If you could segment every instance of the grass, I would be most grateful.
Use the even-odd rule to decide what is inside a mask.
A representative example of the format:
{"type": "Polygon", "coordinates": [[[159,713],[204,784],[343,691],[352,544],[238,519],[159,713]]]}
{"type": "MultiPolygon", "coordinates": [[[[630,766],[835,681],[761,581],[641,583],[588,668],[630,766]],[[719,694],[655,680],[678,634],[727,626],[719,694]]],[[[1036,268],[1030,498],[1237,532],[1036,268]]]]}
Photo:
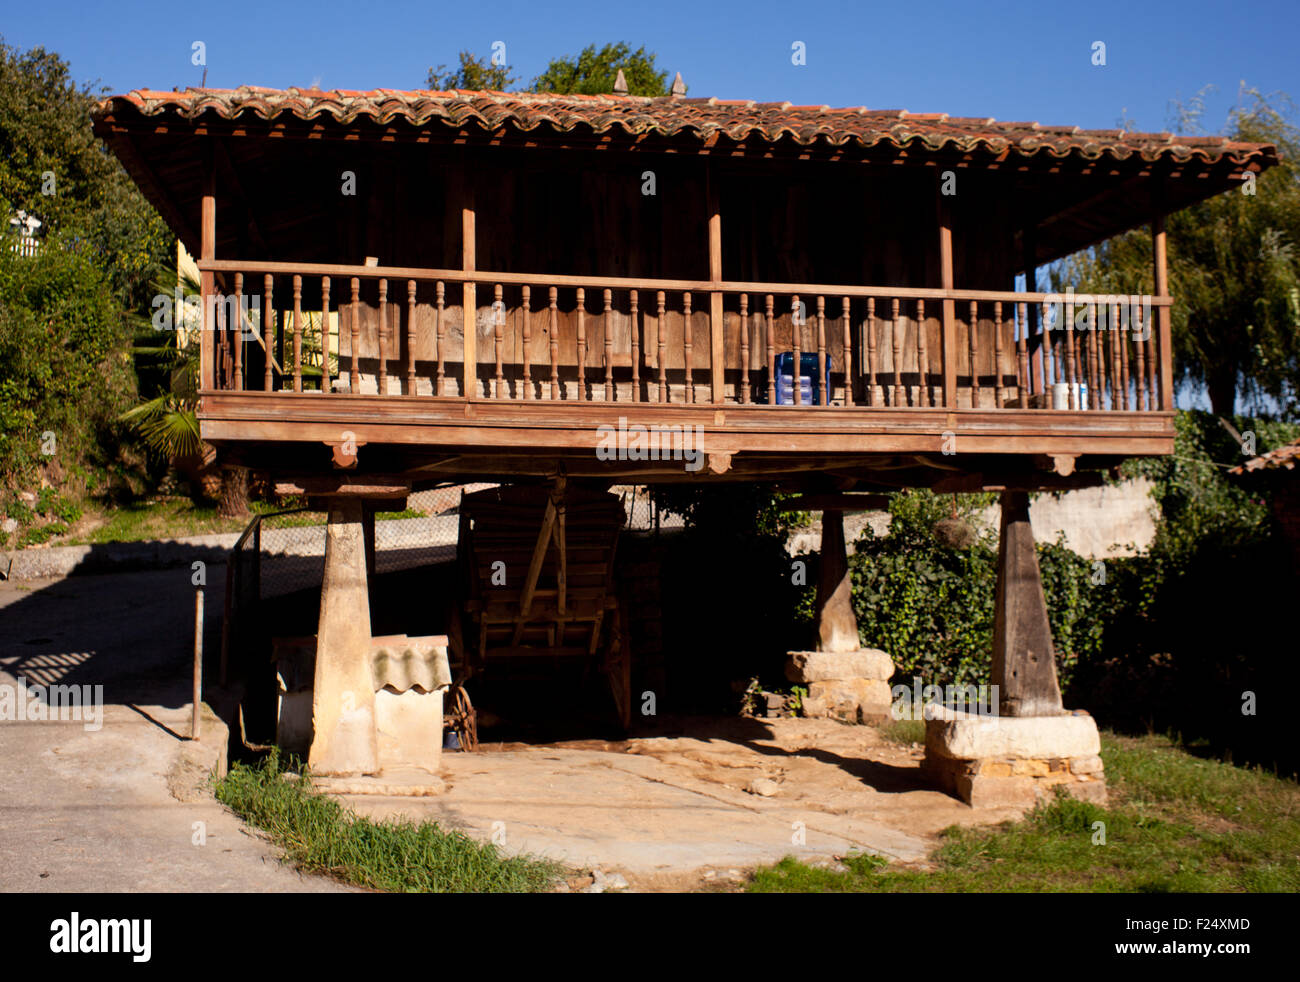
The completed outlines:
{"type": "Polygon", "coordinates": [[[846,856],[847,873],[813,868],[790,858],[755,873],[747,889],[757,892],[1300,892],[1300,791],[1295,782],[1261,771],[1198,758],[1164,737],[1127,738],[1105,734],[1102,745],[1112,805],[1107,809],[1063,797],[1028,814],[1022,821],[985,829],[949,828],[932,857],[932,870],[891,869],[875,856],[846,856]],[[1105,844],[1095,844],[1098,822],[1104,823],[1105,844]]]}
{"type": "Polygon", "coordinates": [[[493,844],[478,842],[462,832],[442,830],[436,823],[380,822],[351,814],[332,798],[312,792],[308,775],[287,781],[280,757],[274,753],[258,766],[235,765],[217,785],[216,796],[246,821],[268,833],[296,866],[305,872],[329,875],[353,885],[391,892],[537,892],[549,890],[563,872],[561,865],[527,856],[503,856],[493,844]]]}

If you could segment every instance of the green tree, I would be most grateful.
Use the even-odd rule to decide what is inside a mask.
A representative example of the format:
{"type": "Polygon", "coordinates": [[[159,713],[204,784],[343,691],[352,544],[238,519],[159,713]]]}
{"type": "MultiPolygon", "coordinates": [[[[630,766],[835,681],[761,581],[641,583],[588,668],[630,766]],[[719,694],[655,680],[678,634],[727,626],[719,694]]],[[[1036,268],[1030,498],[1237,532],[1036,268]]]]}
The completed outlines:
{"type": "Polygon", "coordinates": [[[497,65],[474,55],[470,51],[464,50],[459,53],[459,66],[454,70],[443,64],[428,71],[427,84],[430,89],[444,91],[455,89],[505,91],[518,80],[510,74],[510,65],[497,65]]]}
{"type": "Polygon", "coordinates": [[[643,46],[632,52],[629,43],[619,42],[605,45],[598,50],[594,44],[586,46],[578,56],[565,56],[551,61],[544,72],[534,80],[533,91],[566,94],[607,94],[612,92],[618,72],[622,70],[631,95],[656,97],[668,95],[667,72],[655,68],[656,54],[647,52],[643,46]]]}
{"type": "MultiPolygon", "coordinates": [[[[1215,415],[1231,419],[1239,396],[1258,414],[1266,413],[1270,399],[1286,418],[1300,413],[1300,223],[1300,174],[1296,162],[1300,141],[1292,104],[1284,95],[1267,98],[1254,89],[1243,89],[1239,104],[1231,111],[1225,133],[1233,139],[1277,144],[1283,161],[1256,180],[1253,195],[1237,188],[1169,216],[1167,222],[1170,292],[1176,299],[1172,321],[1176,381],[1205,386],[1215,415]]],[[[1052,276],[1056,289],[1070,284],[1083,291],[1105,293],[1147,293],[1153,291],[1150,230],[1140,228],[1066,260],[1052,276]]],[[[1204,109],[1200,96],[1178,109],[1179,129],[1196,133],[1204,109]]]]}
{"type": "Polygon", "coordinates": [[[89,84],[77,86],[64,59],[38,46],[24,53],[0,40],[0,199],[7,203],[5,222],[11,210],[22,210],[43,221],[43,232],[66,231],[80,247],[86,247],[124,307],[135,307],[147,302],[147,285],[168,261],[174,238],[119,164],[92,134],[90,113],[96,100],[89,84]]]}
{"type": "MultiPolygon", "coordinates": [[[[545,71],[535,79],[526,91],[562,94],[610,94],[613,90],[618,72],[622,70],[631,95],[664,96],[668,94],[667,72],[655,68],[656,55],[641,47],[633,51],[625,41],[602,46],[589,45],[576,56],[565,56],[552,60],[545,71]]],[[[458,68],[441,65],[428,71],[427,86],[438,91],[454,89],[507,91],[518,81],[511,73],[510,65],[497,65],[468,51],[460,51],[458,68]]]]}

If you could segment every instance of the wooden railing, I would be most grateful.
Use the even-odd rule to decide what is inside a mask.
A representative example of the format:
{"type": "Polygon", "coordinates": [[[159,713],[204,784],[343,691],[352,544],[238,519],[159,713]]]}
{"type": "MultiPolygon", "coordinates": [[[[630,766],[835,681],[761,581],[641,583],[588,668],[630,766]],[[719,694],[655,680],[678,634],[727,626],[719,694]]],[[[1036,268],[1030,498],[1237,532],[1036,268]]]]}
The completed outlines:
{"type": "Polygon", "coordinates": [[[1101,297],[952,289],[616,278],[407,268],[205,260],[198,265],[214,278],[217,302],[209,299],[203,343],[204,389],[508,400],[559,400],[685,404],[774,404],[782,401],[774,366],[782,353],[817,379],[807,390],[794,384],[788,404],[840,408],[1054,409],[1151,411],[1173,409],[1167,297],[1101,297]]]}

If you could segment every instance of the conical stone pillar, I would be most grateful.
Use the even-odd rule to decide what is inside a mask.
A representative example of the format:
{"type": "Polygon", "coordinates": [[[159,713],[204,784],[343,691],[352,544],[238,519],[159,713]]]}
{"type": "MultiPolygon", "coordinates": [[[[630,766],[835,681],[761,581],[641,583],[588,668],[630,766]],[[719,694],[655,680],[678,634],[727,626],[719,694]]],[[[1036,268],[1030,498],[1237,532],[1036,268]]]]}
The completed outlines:
{"type": "Polygon", "coordinates": [[[804,714],[810,716],[830,716],[851,722],[878,722],[888,718],[890,711],[890,678],[893,672],[892,661],[884,651],[862,648],[852,602],[852,586],[843,526],[843,510],[827,509],[823,511],[820,565],[816,599],[817,650],[813,652],[789,652],[786,670],[786,679],[808,687],[803,702],[804,714]]]}
{"type": "Polygon", "coordinates": [[[370,663],[371,633],[362,498],[341,496],[330,499],[325,558],[318,627],[312,711],[314,733],[308,760],[312,773],[323,775],[358,775],[379,773],[373,680],[370,663]]]}

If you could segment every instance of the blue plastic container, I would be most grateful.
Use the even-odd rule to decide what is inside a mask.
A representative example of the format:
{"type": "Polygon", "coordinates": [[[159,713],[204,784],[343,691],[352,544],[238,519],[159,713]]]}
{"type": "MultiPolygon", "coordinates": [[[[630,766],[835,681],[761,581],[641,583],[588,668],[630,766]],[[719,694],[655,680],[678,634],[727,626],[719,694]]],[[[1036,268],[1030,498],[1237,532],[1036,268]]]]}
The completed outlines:
{"type": "MultiPolygon", "coordinates": [[[[802,405],[820,405],[822,401],[822,391],[830,392],[831,358],[827,356],[825,377],[818,383],[818,354],[802,352],[800,359],[800,401],[802,405]]],[[[776,405],[794,405],[793,352],[781,352],[776,357],[776,405]]]]}

